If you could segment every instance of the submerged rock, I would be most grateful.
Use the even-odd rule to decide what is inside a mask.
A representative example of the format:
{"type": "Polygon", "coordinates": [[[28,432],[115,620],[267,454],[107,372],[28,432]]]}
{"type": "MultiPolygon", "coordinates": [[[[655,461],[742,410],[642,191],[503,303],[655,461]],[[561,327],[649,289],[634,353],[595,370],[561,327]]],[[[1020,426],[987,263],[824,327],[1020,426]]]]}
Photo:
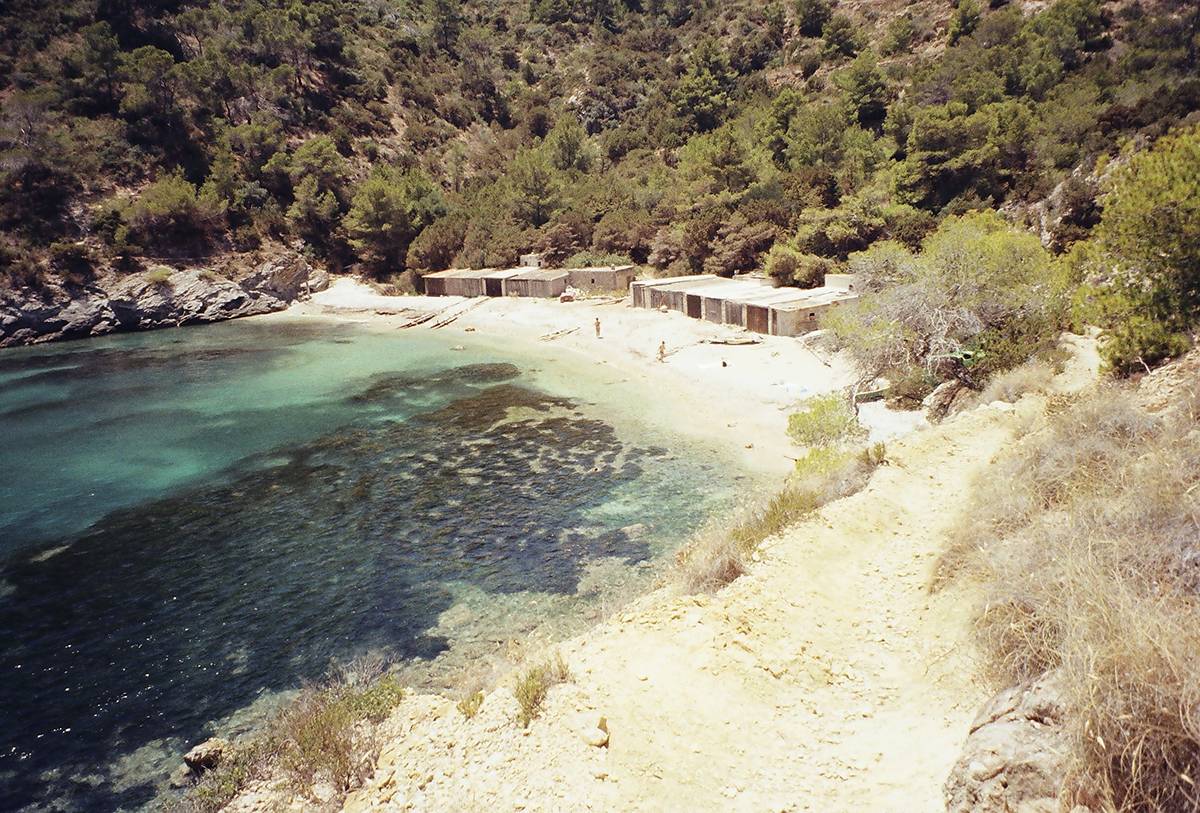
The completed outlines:
{"type": "Polygon", "coordinates": [[[1008,813],[1012,811],[1055,813],[1060,809],[1059,799],[1068,751],[1062,725],[1064,706],[1057,673],[1051,672],[1036,680],[1012,687],[1000,693],[986,705],[973,724],[961,755],[944,786],[948,813],[1008,813]]]}
{"type": "Polygon", "coordinates": [[[102,335],[122,330],[142,330],[218,321],[280,310],[328,286],[328,275],[314,269],[300,256],[289,255],[266,261],[238,281],[204,271],[188,270],[170,271],[165,278],[152,272],[123,275],[109,274],[84,284],[66,282],[49,284],[38,289],[28,288],[0,291],[0,347],[102,335]]]}

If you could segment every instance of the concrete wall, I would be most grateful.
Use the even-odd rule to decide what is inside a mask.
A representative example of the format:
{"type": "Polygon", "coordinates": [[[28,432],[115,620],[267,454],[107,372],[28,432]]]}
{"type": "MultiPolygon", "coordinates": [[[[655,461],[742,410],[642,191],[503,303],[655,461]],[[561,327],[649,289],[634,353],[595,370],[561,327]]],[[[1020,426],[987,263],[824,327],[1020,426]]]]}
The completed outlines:
{"type": "Polygon", "coordinates": [[[853,299],[852,298],[816,303],[789,303],[771,307],[771,322],[770,331],[771,335],[790,336],[798,336],[818,329],[821,316],[827,311],[853,299]]]}
{"type": "Polygon", "coordinates": [[[826,274],[824,277],[824,287],[853,291],[857,289],[857,277],[853,274],[826,274]]]}
{"type": "Polygon", "coordinates": [[[603,291],[628,290],[637,273],[633,266],[623,266],[621,267],[605,267],[574,269],[568,269],[569,279],[569,284],[573,287],[584,290],[598,290],[603,291]]]}

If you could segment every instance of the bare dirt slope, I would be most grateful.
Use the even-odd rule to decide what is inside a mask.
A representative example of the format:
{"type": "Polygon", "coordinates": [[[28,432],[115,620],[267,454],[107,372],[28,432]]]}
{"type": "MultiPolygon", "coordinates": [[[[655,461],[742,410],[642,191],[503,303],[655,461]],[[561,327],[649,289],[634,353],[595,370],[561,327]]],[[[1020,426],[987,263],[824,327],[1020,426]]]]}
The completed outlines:
{"type": "Polygon", "coordinates": [[[490,693],[478,715],[467,721],[447,699],[409,698],[389,723],[391,736],[372,781],[348,801],[350,810],[815,810],[930,811],[943,809],[941,787],[977,709],[989,692],[975,681],[968,631],[971,597],[960,586],[931,596],[924,590],[929,570],[960,507],[965,505],[969,482],[1041,407],[1029,397],[1016,406],[987,406],[892,444],[884,466],[863,492],[826,507],[816,517],[765,543],[754,571],[713,597],[680,597],[661,591],[645,598],[592,632],[559,647],[574,674],[571,682],[552,688],[543,715],[524,732],[514,722],[516,704],[506,687],[490,693]],[[587,733],[604,717],[610,734],[607,748],[588,744],[587,733]]]}

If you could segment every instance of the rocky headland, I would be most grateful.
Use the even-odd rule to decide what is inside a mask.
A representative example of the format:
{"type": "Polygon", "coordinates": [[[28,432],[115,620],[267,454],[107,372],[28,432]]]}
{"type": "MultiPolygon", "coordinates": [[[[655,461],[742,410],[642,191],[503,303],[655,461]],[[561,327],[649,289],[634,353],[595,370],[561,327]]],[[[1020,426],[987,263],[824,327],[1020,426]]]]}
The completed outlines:
{"type": "Polygon", "coordinates": [[[224,274],[205,269],[180,270],[161,267],[134,273],[101,272],[84,281],[57,280],[35,287],[0,290],[0,348],[103,335],[124,331],[148,330],[212,322],[278,311],[329,286],[328,274],[314,268],[296,253],[273,257],[242,273],[224,274]]]}

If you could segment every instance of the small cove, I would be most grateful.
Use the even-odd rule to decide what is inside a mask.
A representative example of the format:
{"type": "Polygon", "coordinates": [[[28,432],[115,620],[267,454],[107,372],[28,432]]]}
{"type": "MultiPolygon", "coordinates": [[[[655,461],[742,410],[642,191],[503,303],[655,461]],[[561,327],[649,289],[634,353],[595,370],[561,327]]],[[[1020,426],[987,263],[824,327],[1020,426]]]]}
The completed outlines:
{"type": "Polygon", "coordinates": [[[650,397],[609,370],[557,363],[535,348],[501,347],[482,339],[457,351],[439,334],[372,330],[344,322],[275,318],[0,353],[0,625],[5,637],[0,669],[0,782],[6,789],[1,807],[57,806],[69,810],[137,809],[153,802],[184,748],[209,734],[231,732],[253,719],[252,709],[325,672],[331,663],[375,651],[398,661],[408,682],[441,689],[465,666],[502,655],[511,638],[553,639],[579,630],[607,606],[649,586],[652,570],[708,515],[753,486],[755,477],[732,466],[720,450],[644,422],[639,405],[650,397]]]}

